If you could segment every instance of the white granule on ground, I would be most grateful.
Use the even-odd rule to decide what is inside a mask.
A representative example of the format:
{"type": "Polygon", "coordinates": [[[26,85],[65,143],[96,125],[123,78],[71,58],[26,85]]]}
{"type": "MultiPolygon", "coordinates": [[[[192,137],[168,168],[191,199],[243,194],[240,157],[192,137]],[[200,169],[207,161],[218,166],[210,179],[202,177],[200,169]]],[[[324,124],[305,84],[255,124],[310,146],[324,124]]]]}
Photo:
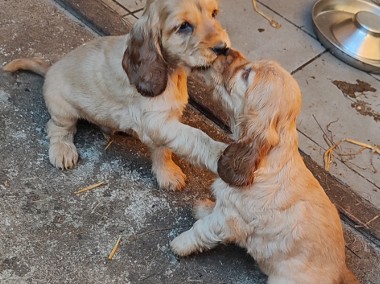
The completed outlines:
{"type": "Polygon", "coordinates": [[[8,102],[8,98],[9,100],[10,95],[2,90],[0,90],[0,103],[3,104],[7,104],[8,102]]]}
{"type": "Polygon", "coordinates": [[[129,197],[130,203],[125,210],[124,213],[125,216],[133,221],[136,225],[135,229],[139,230],[143,228],[145,221],[148,216],[153,216],[157,212],[165,209],[166,210],[170,209],[170,205],[166,199],[153,196],[150,190],[145,190],[139,191],[133,190],[135,191],[131,191],[129,197]]]}

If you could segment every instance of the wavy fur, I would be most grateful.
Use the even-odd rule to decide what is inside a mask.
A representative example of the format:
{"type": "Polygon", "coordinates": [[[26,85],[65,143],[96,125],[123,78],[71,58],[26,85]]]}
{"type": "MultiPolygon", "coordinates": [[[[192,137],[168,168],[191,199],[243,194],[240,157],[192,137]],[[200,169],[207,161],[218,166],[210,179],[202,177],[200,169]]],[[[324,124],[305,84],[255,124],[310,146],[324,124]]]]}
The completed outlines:
{"type": "Polygon", "coordinates": [[[170,244],[176,254],[182,256],[212,248],[221,243],[235,243],[244,248],[258,263],[261,269],[268,277],[268,284],[327,284],[360,283],[345,265],[345,247],[341,222],[337,211],[318,182],[305,165],[299,152],[296,125],[296,119],[301,107],[301,93],[297,83],[288,72],[273,61],[249,62],[238,51],[231,51],[227,57],[220,57],[209,72],[209,79],[216,82],[215,97],[222,102],[234,122],[233,129],[236,142],[228,146],[219,162],[219,170],[220,178],[214,182],[212,189],[216,199],[215,203],[208,201],[198,203],[195,209],[198,220],[191,229],[176,237],[170,244]]]}
{"type": "Polygon", "coordinates": [[[134,132],[150,148],[152,159],[152,169],[160,187],[176,190],[184,187],[186,176],[178,166],[173,162],[171,150],[196,164],[204,166],[216,173],[218,157],[225,147],[223,143],[214,141],[201,131],[182,124],[179,120],[188,101],[187,78],[191,68],[209,66],[221,51],[221,46],[226,50],[229,43],[228,36],[214,17],[219,3],[215,0],[206,1],[198,0],[160,0],[155,1],[149,0],[143,15],[135,24],[130,34],[123,36],[117,36],[98,38],[76,49],[57,62],[49,70],[46,64],[38,60],[19,59],[5,66],[4,70],[13,72],[24,68],[46,76],[44,87],[44,96],[51,118],[47,126],[47,132],[50,140],[49,157],[50,161],[55,167],[65,169],[72,168],[77,164],[78,154],[73,141],[78,119],[85,119],[106,129],[117,131],[134,132]]]}

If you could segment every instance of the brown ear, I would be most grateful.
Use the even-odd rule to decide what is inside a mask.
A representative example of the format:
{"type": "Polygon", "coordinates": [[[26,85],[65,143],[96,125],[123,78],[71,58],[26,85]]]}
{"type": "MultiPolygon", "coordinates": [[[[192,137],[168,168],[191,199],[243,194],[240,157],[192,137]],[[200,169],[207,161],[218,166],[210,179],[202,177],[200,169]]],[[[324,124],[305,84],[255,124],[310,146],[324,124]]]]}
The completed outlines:
{"type": "Polygon", "coordinates": [[[231,186],[242,187],[249,186],[253,184],[255,176],[254,175],[261,161],[268,153],[273,146],[266,138],[265,136],[256,136],[258,137],[247,139],[242,139],[229,145],[218,160],[218,173],[220,178],[225,182],[231,186]]]}
{"type": "Polygon", "coordinates": [[[225,182],[231,186],[236,186],[240,187],[249,185],[253,183],[254,177],[254,172],[256,167],[257,153],[253,147],[251,141],[244,141],[246,142],[239,141],[231,144],[226,148],[221,156],[218,161],[218,174],[221,179],[225,182]]]}
{"type": "Polygon", "coordinates": [[[133,84],[141,95],[150,97],[154,97],[161,94],[166,88],[168,77],[168,67],[161,53],[158,31],[152,29],[145,32],[144,27],[140,27],[137,23],[135,27],[131,32],[129,43],[123,57],[122,64],[131,84],[133,84]]]}
{"type": "Polygon", "coordinates": [[[221,179],[225,182],[231,186],[243,187],[251,185],[254,181],[254,173],[260,161],[262,155],[264,154],[259,145],[250,139],[244,139],[237,142],[232,143],[227,147],[218,161],[218,173],[221,179]]]}

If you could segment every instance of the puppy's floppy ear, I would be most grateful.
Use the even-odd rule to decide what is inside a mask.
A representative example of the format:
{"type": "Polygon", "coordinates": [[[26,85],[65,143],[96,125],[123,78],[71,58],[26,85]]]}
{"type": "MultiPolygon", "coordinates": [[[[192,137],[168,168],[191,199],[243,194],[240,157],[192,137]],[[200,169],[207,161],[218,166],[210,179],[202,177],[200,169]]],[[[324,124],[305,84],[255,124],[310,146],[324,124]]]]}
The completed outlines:
{"type": "Polygon", "coordinates": [[[269,112],[267,107],[262,108],[259,112],[255,103],[253,110],[247,101],[249,110],[242,121],[240,126],[243,131],[240,140],[231,144],[227,147],[218,161],[218,174],[223,181],[232,186],[242,187],[252,185],[255,177],[255,172],[258,168],[261,162],[268,154],[272,148],[278,144],[280,139],[278,127],[279,121],[279,116],[275,111],[269,112]]]}
{"type": "Polygon", "coordinates": [[[255,137],[251,138],[244,138],[231,144],[227,147],[218,161],[218,173],[220,178],[225,182],[231,186],[242,187],[249,186],[253,184],[255,176],[254,175],[261,161],[268,153],[272,147],[264,137],[255,137]]]}
{"type": "Polygon", "coordinates": [[[252,140],[246,139],[231,144],[226,148],[221,156],[218,161],[218,174],[221,179],[225,182],[231,186],[239,186],[237,187],[247,186],[252,184],[254,180],[254,172],[256,168],[256,162],[258,159],[258,154],[255,150],[252,140]]]}
{"type": "Polygon", "coordinates": [[[161,52],[159,20],[157,15],[155,15],[153,4],[150,4],[142,17],[136,23],[130,34],[130,38],[129,43],[123,57],[122,64],[123,68],[127,74],[129,80],[143,96],[153,97],[161,94],[166,88],[168,77],[168,67],[161,52]]]}
{"type": "MultiPolygon", "coordinates": [[[[285,84],[288,79],[284,77],[284,73],[275,62],[265,62],[256,64],[254,68],[256,73],[253,83],[249,86],[247,91],[244,95],[243,109],[239,119],[240,120],[239,129],[241,129],[240,140],[228,146],[218,161],[218,173],[221,179],[230,185],[239,187],[248,186],[254,182],[255,176],[255,172],[271,150],[274,147],[280,142],[280,132],[284,133],[281,129],[285,129],[291,119],[287,117],[285,110],[295,102],[291,101],[294,96],[289,96],[287,92],[293,93],[292,88],[285,84]]],[[[298,112],[291,109],[290,113],[295,121],[298,112]]],[[[293,92],[299,94],[298,90],[293,92]]]]}

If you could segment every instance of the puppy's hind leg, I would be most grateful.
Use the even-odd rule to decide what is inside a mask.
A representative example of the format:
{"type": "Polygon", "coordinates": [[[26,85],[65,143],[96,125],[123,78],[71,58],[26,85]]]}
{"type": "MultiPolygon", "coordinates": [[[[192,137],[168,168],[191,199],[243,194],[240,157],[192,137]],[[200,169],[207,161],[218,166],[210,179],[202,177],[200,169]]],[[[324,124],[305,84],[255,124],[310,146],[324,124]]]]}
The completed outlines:
{"type": "Polygon", "coordinates": [[[173,162],[172,157],[172,152],[168,148],[162,147],[154,147],[150,147],[151,152],[152,164],[152,171],[156,177],[159,187],[172,190],[180,190],[184,188],[186,179],[186,175],[182,171],[180,167],[173,162]]]}
{"type": "Polygon", "coordinates": [[[76,131],[76,125],[77,119],[75,118],[62,117],[52,116],[47,125],[47,129],[48,137],[50,140],[49,155],[49,159],[51,163],[56,167],[62,169],[68,169],[73,168],[76,164],[78,160],[78,155],[77,150],[73,142],[76,131]]]}
{"type": "Polygon", "coordinates": [[[170,244],[171,247],[174,252],[175,253],[180,256],[186,256],[191,254],[195,252],[202,252],[203,250],[207,250],[217,246],[218,243],[222,242],[224,238],[222,237],[225,227],[223,224],[225,223],[222,215],[218,213],[213,213],[197,221],[190,230],[184,232],[175,238],[170,244]]]}

